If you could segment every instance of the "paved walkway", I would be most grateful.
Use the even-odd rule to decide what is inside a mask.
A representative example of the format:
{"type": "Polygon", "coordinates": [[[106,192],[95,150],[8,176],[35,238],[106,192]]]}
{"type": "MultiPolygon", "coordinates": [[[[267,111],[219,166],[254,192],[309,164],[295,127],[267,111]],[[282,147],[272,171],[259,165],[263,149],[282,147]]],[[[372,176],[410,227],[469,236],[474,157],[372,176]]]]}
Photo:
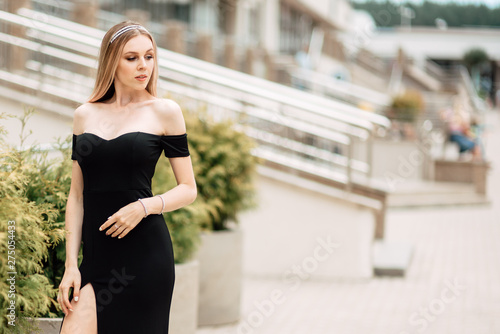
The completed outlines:
{"type": "Polygon", "coordinates": [[[237,324],[214,327],[200,327],[196,334],[228,334],[232,333],[279,334],[331,334],[409,334],[417,333],[440,334],[500,334],[500,187],[500,153],[500,112],[492,112],[489,116],[490,131],[487,138],[487,156],[493,161],[488,190],[493,204],[488,207],[471,206],[424,209],[391,209],[387,218],[387,240],[411,242],[416,248],[411,266],[405,278],[375,278],[363,281],[302,281],[294,291],[291,284],[279,280],[245,277],[242,307],[242,320],[237,324]],[[284,295],[274,303],[269,302],[275,289],[281,290],[284,295]]]}

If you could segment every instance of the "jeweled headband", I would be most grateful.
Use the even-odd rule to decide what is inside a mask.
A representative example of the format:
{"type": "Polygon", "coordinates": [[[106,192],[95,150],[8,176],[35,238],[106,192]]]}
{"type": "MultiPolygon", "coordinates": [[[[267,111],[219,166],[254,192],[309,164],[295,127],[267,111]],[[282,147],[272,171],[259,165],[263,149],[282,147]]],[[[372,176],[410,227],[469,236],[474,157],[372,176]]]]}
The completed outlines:
{"type": "Polygon", "coordinates": [[[130,26],[126,26],[120,29],[116,32],[115,33],[110,40],[110,44],[118,37],[124,33],[131,30],[136,29],[140,29],[145,31],[148,32],[147,29],[140,25],[128,25],[130,26]]]}

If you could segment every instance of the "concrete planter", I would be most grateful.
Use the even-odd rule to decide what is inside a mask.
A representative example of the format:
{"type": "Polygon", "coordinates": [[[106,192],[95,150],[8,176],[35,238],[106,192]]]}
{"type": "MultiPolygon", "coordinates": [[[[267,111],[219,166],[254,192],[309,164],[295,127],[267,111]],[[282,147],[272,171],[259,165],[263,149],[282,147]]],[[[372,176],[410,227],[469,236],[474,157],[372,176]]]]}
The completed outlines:
{"type": "Polygon", "coordinates": [[[460,182],[473,184],[475,188],[476,193],[483,195],[486,195],[487,189],[486,190],[488,172],[490,168],[490,162],[462,161],[435,160],[434,164],[435,176],[435,181],[448,182],[460,182]]]}
{"type": "Polygon", "coordinates": [[[200,284],[198,316],[198,325],[215,325],[229,323],[238,321],[240,317],[240,312],[242,281],[242,233],[240,229],[217,231],[209,233],[203,233],[201,236],[201,243],[197,255],[200,265],[200,284]]]}
{"type": "MultiPolygon", "coordinates": [[[[40,330],[38,333],[41,334],[58,334],[61,326],[62,320],[62,318],[35,318],[36,323],[40,330]]],[[[34,333],[35,332],[31,332],[30,334],[34,333]]]]}
{"type": "Polygon", "coordinates": [[[175,265],[175,282],[172,300],[172,305],[170,313],[169,332],[177,334],[195,334],[197,326],[199,277],[200,266],[198,260],[194,260],[189,262],[175,265]]]}

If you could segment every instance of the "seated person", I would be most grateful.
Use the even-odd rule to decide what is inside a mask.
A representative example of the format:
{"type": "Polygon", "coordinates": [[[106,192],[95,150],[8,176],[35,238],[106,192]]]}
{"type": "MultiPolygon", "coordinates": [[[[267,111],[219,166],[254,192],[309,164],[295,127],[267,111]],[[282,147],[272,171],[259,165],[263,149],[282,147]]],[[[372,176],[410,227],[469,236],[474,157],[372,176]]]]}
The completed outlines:
{"type": "Polygon", "coordinates": [[[447,110],[446,116],[446,120],[448,127],[449,140],[458,144],[460,156],[463,160],[463,153],[472,153],[473,160],[481,160],[481,153],[480,146],[478,143],[479,138],[474,136],[473,131],[472,133],[469,118],[464,111],[459,108],[454,110],[452,109],[447,110]]]}

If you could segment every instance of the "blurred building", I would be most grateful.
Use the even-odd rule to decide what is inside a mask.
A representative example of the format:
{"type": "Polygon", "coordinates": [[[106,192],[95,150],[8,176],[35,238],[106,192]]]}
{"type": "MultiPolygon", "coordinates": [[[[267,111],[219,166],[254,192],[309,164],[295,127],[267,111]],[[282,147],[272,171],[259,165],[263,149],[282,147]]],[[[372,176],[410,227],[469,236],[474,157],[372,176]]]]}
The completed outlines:
{"type": "MultiPolygon", "coordinates": [[[[341,235],[347,246],[335,255],[336,264],[329,267],[324,274],[340,277],[368,277],[373,276],[371,254],[372,239],[383,239],[386,209],[390,206],[434,205],[441,201],[454,204],[481,203],[485,201],[486,165],[480,171],[484,177],[467,180],[456,198],[456,187],[436,183],[434,145],[440,150],[444,140],[437,127],[427,126],[429,122],[438,124],[438,110],[459,92],[464,103],[473,103],[475,97],[467,74],[445,72],[429,61],[423,69],[404,49],[390,57],[377,56],[367,48],[373,40],[375,25],[373,19],[365,13],[354,11],[347,0],[121,0],[56,0],[0,0],[0,95],[4,110],[20,113],[23,105],[34,105],[41,113],[36,119],[36,139],[47,143],[55,135],[70,134],[74,108],[88,98],[94,82],[97,51],[105,30],[117,23],[130,19],[140,22],[152,33],[161,48],[158,53],[160,68],[159,95],[184,99],[196,107],[207,107],[215,117],[235,119],[260,146],[254,153],[266,161],[260,186],[269,197],[269,202],[280,201],[267,206],[269,211],[259,211],[247,220],[257,223],[275,222],[274,240],[281,240],[281,231],[295,229],[294,244],[301,244],[306,229],[312,241],[316,235],[328,234],[341,235]],[[386,140],[398,119],[389,120],[384,114],[390,108],[392,96],[407,88],[417,88],[426,98],[427,105],[407,137],[400,140],[386,140]],[[429,149],[420,144],[429,138],[433,139],[429,149]],[[297,90],[274,83],[293,85],[297,90]]],[[[442,166],[440,175],[480,174],[475,165],[461,166],[469,171],[450,174],[448,166],[442,166]]],[[[248,243],[254,247],[259,247],[263,257],[274,252],[256,243],[248,243]]],[[[263,268],[256,262],[249,271],[258,272],[263,268]]],[[[264,274],[283,269],[273,266],[264,274]]]]}
{"type": "MultiPolygon", "coordinates": [[[[290,0],[153,0],[146,1],[130,0],[62,0],[56,1],[24,0],[22,1],[5,1],[0,4],[3,10],[12,12],[17,8],[29,6],[35,10],[105,30],[122,20],[129,19],[138,21],[146,26],[155,36],[160,46],[182,53],[236,69],[266,77],[276,79],[274,71],[285,60],[276,56],[292,56],[306,45],[310,44],[314,29],[320,29],[326,40],[335,36],[337,32],[350,30],[353,11],[347,0],[322,0],[318,1],[290,0]]],[[[324,46],[324,51],[338,55],[343,52],[328,44],[324,46]]],[[[311,50],[319,53],[324,44],[322,40],[314,45],[318,50],[311,50]]]]}

